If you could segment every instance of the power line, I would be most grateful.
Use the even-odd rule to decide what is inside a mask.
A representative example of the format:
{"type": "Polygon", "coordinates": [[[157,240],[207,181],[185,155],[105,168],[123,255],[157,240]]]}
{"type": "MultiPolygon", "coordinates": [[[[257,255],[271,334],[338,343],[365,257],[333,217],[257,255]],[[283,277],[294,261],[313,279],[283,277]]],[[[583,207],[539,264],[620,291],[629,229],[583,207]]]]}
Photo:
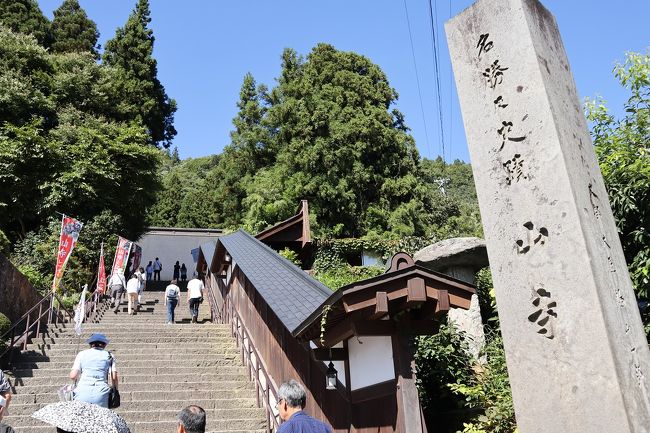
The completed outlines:
{"type": "MultiPolygon", "coordinates": [[[[451,62],[449,64],[449,117],[449,149],[450,161],[452,153],[451,149],[453,145],[453,74],[451,62]]],[[[451,19],[452,15],[452,4],[451,0],[449,0],[449,14],[448,19],[451,19]]]]}
{"type": "Polygon", "coordinates": [[[411,28],[407,5],[406,0],[404,0],[404,6],[405,10],[410,42],[412,55],[416,78],[419,99],[425,134],[427,149],[430,154],[431,150],[429,140],[427,124],[424,109],[421,89],[416,59],[413,41],[411,28]]]}
{"type": "Polygon", "coordinates": [[[441,99],[440,72],[439,69],[438,44],[437,35],[435,31],[435,28],[437,20],[437,6],[435,9],[435,20],[434,17],[434,8],[432,4],[432,0],[428,0],[432,48],[435,68],[435,76],[437,95],[437,104],[441,138],[442,154],[443,162],[446,159],[445,152],[444,122],[443,119],[441,99]]]}

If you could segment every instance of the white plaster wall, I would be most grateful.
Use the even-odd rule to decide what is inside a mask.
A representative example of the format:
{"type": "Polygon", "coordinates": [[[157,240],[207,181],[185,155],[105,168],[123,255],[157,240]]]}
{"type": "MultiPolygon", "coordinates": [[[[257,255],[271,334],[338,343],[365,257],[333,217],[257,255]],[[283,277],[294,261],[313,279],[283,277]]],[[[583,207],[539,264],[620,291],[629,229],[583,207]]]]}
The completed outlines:
{"type": "Polygon", "coordinates": [[[213,233],[182,232],[178,231],[163,232],[153,231],[144,234],[136,243],[142,247],[142,267],[145,269],[149,261],[154,261],[158,256],[163,266],[161,273],[161,280],[171,280],[173,275],[173,268],[176,261],[180,264],[185,263],[188,270],[188,279],[190,279],[196,270],[196,265],[191,254],[191,250],[210,240],[216,240],[219,236],[217,232],[213,233]]]}
{"type": "Polygon", "coordinates": [[[348,340],[348,348],[350,364],[351,390],[355,390],[389,380],[394,379],[395,375],[391,337],[387,336],[380,336],[370,337],[367,336],[363,337],[354,337],[348,340]]]}

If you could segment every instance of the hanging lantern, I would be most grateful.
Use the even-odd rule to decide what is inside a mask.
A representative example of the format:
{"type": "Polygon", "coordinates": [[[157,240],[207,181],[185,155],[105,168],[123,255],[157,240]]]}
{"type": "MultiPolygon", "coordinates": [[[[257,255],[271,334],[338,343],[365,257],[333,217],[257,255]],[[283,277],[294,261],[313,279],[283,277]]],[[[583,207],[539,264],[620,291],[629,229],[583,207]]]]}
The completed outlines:
{"type": "Polygon", "coordinates": [[[333,390],[337,389],[338,374],[336,369],[335,369],[333,364],[330,360],[326,374],[326,389],[329,390],[333,390]]]}

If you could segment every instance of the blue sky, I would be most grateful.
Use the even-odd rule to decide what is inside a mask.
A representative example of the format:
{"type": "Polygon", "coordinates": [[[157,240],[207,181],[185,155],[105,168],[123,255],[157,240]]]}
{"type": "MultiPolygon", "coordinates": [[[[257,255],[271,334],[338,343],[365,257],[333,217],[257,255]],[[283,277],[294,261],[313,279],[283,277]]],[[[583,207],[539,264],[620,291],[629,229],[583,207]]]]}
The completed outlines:
{"type": "MultiPolygon", "coordinates": [[[[442,153],[428,6],[428,0],[406,0],[406,9],[404,0],[332,0],[324,1],[272,0],[245,0],[229,1],[195,0],[173,1],[151,0],[152,21],[150,25],[156,38],[154,54],[158,62],[159,76],[169,95],[178,101],[175,123],[178,134],[174,142],[183,158],[219,153],[228,142],[240,87],[245,73],[250,71],[258,82],[273,86],[280,69],[280,54],[286,46],[306,55],[318,42],[327,42],[339,49],[363,54],[381,67],[400,96],[396,105],[404,114],[422,156],[434,158],[442,153]],[[408,13],[420,85],[418,89],[405,9],[408,13]]],[[[587,96],[602,95],[617,114],[627,97],[611,74],[615,62],[623,60],[625,51],[646,51],[650,45],[650,0],[629,0],[622,2],[607,0],[545,0],[543,4],[556,16],[581,99],[587,96]]],[[[467,0],[438,0],[434,4],[437,15],[442,113],[446,160],[469,159],[442,23],[474,2],[467,0]]],[[[98,25],[101,45],[114,36],[116,27],[124,25],[137,0],[80,0],[80,4],[98,25]]],[[[43,11],[49,18],[63,0],[38,0],[43,11]]]]}

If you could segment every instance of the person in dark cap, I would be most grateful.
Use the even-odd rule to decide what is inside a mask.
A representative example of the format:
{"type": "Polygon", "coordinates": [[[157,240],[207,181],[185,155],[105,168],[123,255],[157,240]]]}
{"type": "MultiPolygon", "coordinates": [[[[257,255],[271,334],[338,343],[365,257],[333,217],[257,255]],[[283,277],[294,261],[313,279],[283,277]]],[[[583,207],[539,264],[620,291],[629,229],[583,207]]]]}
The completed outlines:
{"type": "Polygon", "coordinates": [[[89,349],[82,351],[77,355],[70,373],[69,377],[77,382],[74,394],[74,399],[91,403],[108,408],[108,403],[110,388],[108,382],[109,373],[111,378],[113,387],[117,389],[118,385],[118,378],[115,361],[111,353],[104,349],[109,342],[106,336],[100,333],[94,333],[85,341],[90,345],[89,349]]]}

